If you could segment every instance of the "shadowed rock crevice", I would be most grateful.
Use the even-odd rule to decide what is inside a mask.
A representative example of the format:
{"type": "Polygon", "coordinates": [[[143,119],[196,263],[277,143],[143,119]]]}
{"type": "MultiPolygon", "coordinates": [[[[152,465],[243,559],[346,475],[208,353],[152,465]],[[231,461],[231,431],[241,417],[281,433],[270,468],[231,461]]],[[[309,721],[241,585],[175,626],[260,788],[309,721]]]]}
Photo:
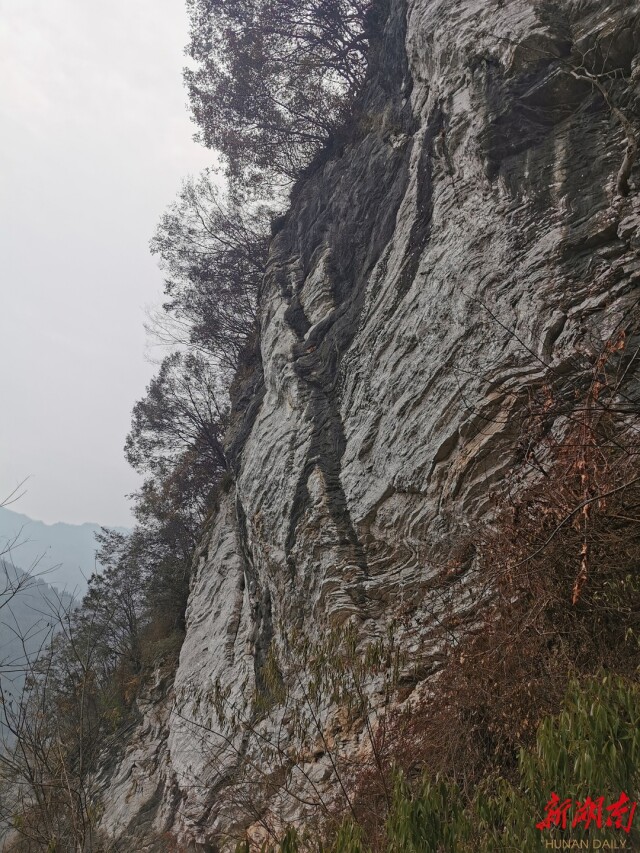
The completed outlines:
{"type": "Polygon", "coordinates": [[[444,114],[439,104],[428,121],[422,142],[422,147],[418,162],[416,180],[416,213],[407,244],[407,255],[397,282],[398,300],[402,299],[414,282],[421,257],[431,232],[431,222],[433,211],[433,159],[436,140],[440,141],[443,154],[446,149],[446,135],[444,114]]]}
{"type": "Polygon", "coordinates": [[[239,496],[236,495],[236,512],[239,548],[243,563],[245,580],[244,588],[247,592],[251,608],[251,614],[253,626],[253,656],[256,690],[264,690],[263,669],[274,633],[272,619],[271,594],[268,586],[264,584],[254,564],[249,542],[246,515],[239,496]]]}

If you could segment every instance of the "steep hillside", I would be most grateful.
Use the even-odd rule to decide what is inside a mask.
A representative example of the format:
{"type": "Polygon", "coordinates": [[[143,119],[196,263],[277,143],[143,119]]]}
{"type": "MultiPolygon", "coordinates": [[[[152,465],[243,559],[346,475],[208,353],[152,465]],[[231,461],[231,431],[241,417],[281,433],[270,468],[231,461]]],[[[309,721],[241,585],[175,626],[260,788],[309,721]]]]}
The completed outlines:
{"type": "MultiPolygon", "coordinates": [[[[233,422],[227,441],[235,472],[201,545],[189,601],[186,635],[173,687],[166,676],[139,703],[143,721],[102,771],[103,830],[125,850],[211,850],[234,844],[248,826],[258,840],[274,825],[326,815],[345,792],[336,761],[358,762],[373,740],[367,732],[386,697],[383,674],[367,680],[368,719],[347,719],[339,686],[317,702],[314,689],[324,676],[313,669],[333,628],[354,625],[355,643],[392,642],[398,650],[396,707],[422,698],[459,639],[450,629],[479,623],[491,594],[478,575],[481,547],[507,493],[520,493],[551,476],[551,435],[557,444],[614,373],[620,400],[637,400],[637,288],[640,277],[640,206],[628,127],[636,120],[640,8],[627,0],[496,0],[392,0],[382,45],[351,138],[318,160],[294,191],[291,208],[276,229],[261,295],[259,352],[235,380],[233,422]],[[606,72],[618,68],[624,111],[601,97],[599,76],[580,59],[598,47],[606,72]]],[[[569,566],[578,602],[587,575],[579,544],[569,566]]],[[[570,515],[596,499],[592,490],[570,515]]],[[[636,410],[620,403],[621,418],[636,410]]]]}

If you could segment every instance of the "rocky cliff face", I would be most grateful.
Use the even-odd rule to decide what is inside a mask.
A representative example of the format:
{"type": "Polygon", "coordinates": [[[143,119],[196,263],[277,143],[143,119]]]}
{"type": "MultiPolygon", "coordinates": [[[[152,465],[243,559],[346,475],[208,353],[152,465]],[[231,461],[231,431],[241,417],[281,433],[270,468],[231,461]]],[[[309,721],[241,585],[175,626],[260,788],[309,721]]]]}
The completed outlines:
{"type": "MultiPolygon", "coordinates": [[[[628,142],[623,119],[636,120],[640,6],[629,0],[394,0],[364,102],[357,138],[323,160],[297,188],[284,224],[274,238],[261,300],[260,359],[237,380],[235,420],[228,440],[236,475],[201,546],[189,604],[187,633],[174,686],[152,690],[125,752],[105,776],[103,828],[127,849],[169,850],[212,850],[236,831],[252,824],[257,838],[270,808],[284,820],[298,818],[337,794],[331,751],[362,749],[361,732],[336,733],[336,707],[318,710],[322,742],[284,769],[295,740],[292,706],[306,701],[305,684],[293,682],[287,703],[273,697],[274,660],[291,648],[291,630],[320,642],[330,627],[354,623],[362,641],[384,635],[391,620],[400,618],[419,689],[438,665],[439,647],[429,639],[444,600],[441,566],[454,565],[461,581],[474,565],[468,533],[491,516],[494,498],[521,450],[516,418],[529,392],[546,383],[562,393],[569,376],[576,379],[576,354],[598,351],[629,308],[640,277],[640,204],[631,173],[629,194],[621,196],[619,175],[628,142]],[[585,70],[617,70],[626,99],[622,118],[603,98],[585,70]],[[272,699],[257,717],[253,698],[271,691],[272,699]],[[602,64],[581,66],[585,54],[602,64]]],[[[472,618],[479,603],[462,581],[451,594],[461,618],[472,618]]]]}

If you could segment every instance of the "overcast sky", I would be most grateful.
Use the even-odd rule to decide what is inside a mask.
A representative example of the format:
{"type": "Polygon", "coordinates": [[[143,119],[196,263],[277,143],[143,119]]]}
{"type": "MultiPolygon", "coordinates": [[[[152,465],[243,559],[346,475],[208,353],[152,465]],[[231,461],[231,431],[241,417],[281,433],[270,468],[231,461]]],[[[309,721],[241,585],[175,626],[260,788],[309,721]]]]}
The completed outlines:
{"type": "Polygon", "coordinates": [[[11,508],[47,522],[127,524],[131,521],[126,495],[140,483],[124,461],[122,451],[133,403],[142,396],[153,371],[143,329],[145,307],[162,301],[162,276],[147,247],[160,214],[179,189],[182,178],[211,164],[211,154],[194,143],[181,79],[188,25],[182,0],[0,0],[0,374],[2,385],[0,428],[0,499],[28,475],[27,494],[11,508]]]}

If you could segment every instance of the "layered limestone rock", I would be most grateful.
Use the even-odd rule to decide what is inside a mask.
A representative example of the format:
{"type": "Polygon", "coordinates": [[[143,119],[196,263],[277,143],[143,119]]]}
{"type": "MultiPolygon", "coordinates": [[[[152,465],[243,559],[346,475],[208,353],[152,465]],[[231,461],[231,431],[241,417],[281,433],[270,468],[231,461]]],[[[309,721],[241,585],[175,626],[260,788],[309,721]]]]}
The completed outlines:
{"type": "MultiPolygon", "coordinates": [[[[624,123],[588,78],[580,57],[598,55],[602,70],[620,69],[617,84],[629,121],[637,122],[640,5],[627,0],[393,0],[353,140],[321,159],[295,190],[291,207],[273,242],[261,299],[260,355],[237,381],[234,422],[228,439],[236,480],[224,495],[198,556],[187,616],[187,633],[173,690],[156,706],[144,708],[143,721],[105,785],[103,828],[124,845],[135,835],[138,850],[180,849],[212,850],[250,824],[258,838],[268,810],[293,821],[339,793],[330,750],[364,748],[360,731],[343,732],[340,747],[329,707],[322,712],[323,741],[284,770],[295,740],[291,703],[305,703],[305,684],[292,683],[289,705],[267,684],[275,656],[287,650],[291,630],[320,642],[330,627],[354,623],[363,641],[385,634],[387,624],[400,614],[408,647],[425,678],[436,668],[440,650],[428,639],[443,598],[438,582],[442,566],[455,563],[461,577],[473,566],[468,534],[490,517],[502,480],[519,459],[518,415],[531,391],[547,384],[560,394],[580,380],[579,357],[598,352],[630,310],[640,277],[640,174],[632,171],[628,196],[617,194],[627,139],[624,123]],[[274,700],[256,716],[254,698],[263,693],[274,700]]],[[[455,607],[472,619],[478,600],[460,582],[455,607]]]]}

